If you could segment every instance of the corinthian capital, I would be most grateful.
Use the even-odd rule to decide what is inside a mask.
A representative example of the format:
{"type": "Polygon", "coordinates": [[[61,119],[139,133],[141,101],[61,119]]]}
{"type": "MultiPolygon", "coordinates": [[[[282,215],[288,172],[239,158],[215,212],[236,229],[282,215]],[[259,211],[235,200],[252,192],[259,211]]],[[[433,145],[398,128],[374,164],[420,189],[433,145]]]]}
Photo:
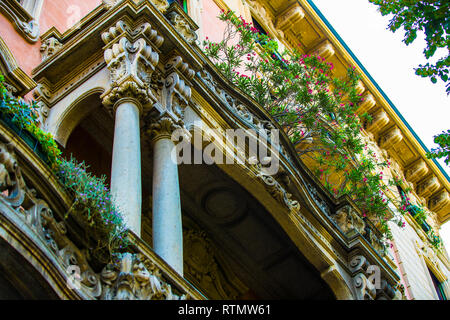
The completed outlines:
{"type": "Polygon", "coordinates": [[[172,135],[175,130],[181,130],[185,131],[183,122],[181,120],[175,121],[172,117],[164,116],[149,124],[145,129],[146,134],[152,142],[154,142],[159,139],[165,138],[170,139],[172,135]]]}
{"type": "Polygon", "coordinates": [[[144,106],[155,103],[157,99],[149,85],[155,68],[159,61],[158,47],[162,45],[163,39],[157,32],[151,28],[150,24],[146,23],[133,30],[123,21],[119,21],[117,24],[102,34],[102,38],[106,45],[106,49],[104,55],[105,61],[110,72],[111,80],[111,86],[102,96],[104,105],[108,107],[113,105],[120,99],[128,97],[136,99],[144,106]]]}

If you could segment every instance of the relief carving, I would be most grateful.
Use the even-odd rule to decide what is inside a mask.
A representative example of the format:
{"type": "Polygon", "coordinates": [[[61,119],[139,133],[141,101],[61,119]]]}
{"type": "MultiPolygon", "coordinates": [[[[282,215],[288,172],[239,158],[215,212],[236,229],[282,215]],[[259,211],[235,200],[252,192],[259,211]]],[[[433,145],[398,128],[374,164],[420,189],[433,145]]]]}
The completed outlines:
{"type": "Polygon", "coordinates": [[[168,19],[180,35],[190,44],[195,44],[198,38],[198,36],[195,31],[196,30],[195,26],[189,23],[186,17],[184,17],[182,13],[178,12],[177,13],[178,9],[177,11],[172,11],[167,14],[168,19]]]}
{"type": "Polygon", "coordinates": [[[103,292],[101,298],[103,300],[184,300],[188,298],[186,295],[178,295],[174,293],[170,284],[162,280],[161,271],[149,260],[140,254],[124,253],[116,263],[109,263],[101,272],[101,281],[103,285],[103,292]]]}
{"type": "Polygon", "coordinates": [[[42,61],[45,61],[57,52],[62,48],[62,44],[54,37],[51,37],[47,39],[41,44],[40,50],[42,57],[42,61]]]}
{"type": "Polygon", "coordinates": [[[350,205],[346,205],[340,209],[335,214],[331,216],[332,220],[336,223],[343,233],[346,234],[353,230],[355,230],[359,233],[363,235],[365,234],[365,229],[366,225],[362,218],[358,214],[350,205]]]}
{"type": "Polygon", "coordinates": [[[239,280],[233,275],[218,261],[215,249],[213,245],[204,232],[193,230],[189,230],[183,234],[185,255],[184,266],[185,274],[193,277],[192,281],[198,284],[198,287],[202,289],[211,299],[219,299],[236,300],[249,289],[241,284],[239,280]]]}

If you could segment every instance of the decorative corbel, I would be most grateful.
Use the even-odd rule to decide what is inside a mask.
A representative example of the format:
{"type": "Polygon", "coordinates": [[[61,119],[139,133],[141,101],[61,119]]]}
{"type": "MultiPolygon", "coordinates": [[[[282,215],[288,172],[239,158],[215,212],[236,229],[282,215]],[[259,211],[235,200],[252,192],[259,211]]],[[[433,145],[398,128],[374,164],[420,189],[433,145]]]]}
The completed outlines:
{"type": "Polygon", "coordinates": [[[42,57],[42,62],[46,60],[61,49],[62,45],[59,41],[59,40],[54,37],[51,37],[47,39],[42,42],[40,49],[42,57]]]}
{"type": "Polygon", "coordinates": [[[195,23],[183,10],[175,1],[167,11],[165,15],[170,22],[178,33],[191,45],[195,44],[198,38],[196,31],[199,27],[195,23]]]}
{"type": "Polygon", "coordinates": [[[40,124],[41,129],[46,130],[46,121],[49,115],[50,110],[49,105],[50,107],[50,101],[52,97],[52,95],[48,87],[43,83],[39,83],[33,92],[33,97],[38,107],[38,120],[40,124]]]}

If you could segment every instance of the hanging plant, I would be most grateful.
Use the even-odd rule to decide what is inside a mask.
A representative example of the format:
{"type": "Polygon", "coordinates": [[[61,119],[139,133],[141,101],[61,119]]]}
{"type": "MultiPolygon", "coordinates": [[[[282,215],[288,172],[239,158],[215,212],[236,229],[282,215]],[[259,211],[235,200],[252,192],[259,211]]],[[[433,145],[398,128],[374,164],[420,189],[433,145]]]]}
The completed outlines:
{"type": "Polygon", "coordinates": [[[127,231],[120,213],[114,205],[105,182],[106,177],[97,178],[87,171],[85,162],[79,163],[73,158],[69,160],[61,158],[61,152],[52,135],[39,128],[36,103],[27,103],[22,99],[16,98],[9,94],[3,84],[3,76],[0,74],[0,116],[9,123],[18,134],[27,131],[38,143],[40,148],[45,155],[45,160],[64,186],[73,196],[73,202],[65,217],[73,216],[76,221],[84,228],[89,230],[88,234],[97,241],[95,247],[91,248],[91,253],[105,263],[113,256],[124,250],[128,245],[127,231]]]}

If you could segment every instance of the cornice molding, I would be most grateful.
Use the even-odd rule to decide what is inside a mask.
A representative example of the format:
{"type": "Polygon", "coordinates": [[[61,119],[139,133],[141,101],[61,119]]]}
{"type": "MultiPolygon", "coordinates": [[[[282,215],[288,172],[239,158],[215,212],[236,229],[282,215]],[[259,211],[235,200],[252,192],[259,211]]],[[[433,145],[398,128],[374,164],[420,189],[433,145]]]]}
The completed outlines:
{"type": "Polygon", "coordinates": [[[4,13],[7,18],[13,23],[15,27],[19,32],[28,42],[33,43],[37,42],[39,39],[40,30],[38,21],[16,0],[0,0],[0,11],[4,13]]]}

